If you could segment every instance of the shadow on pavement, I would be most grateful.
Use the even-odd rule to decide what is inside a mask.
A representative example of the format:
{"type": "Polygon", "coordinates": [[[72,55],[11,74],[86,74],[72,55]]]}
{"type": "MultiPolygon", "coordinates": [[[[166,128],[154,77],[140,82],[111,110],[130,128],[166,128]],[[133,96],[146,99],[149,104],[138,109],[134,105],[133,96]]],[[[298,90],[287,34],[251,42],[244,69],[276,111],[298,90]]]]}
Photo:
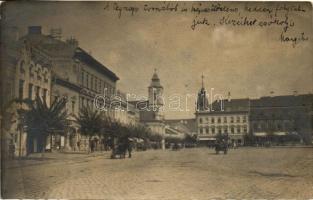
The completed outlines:
{"type": "Polygon", "coordinates": [[[270,177],[279,178],[286,177],[291,178],[296,177],[296,176],[288,174],[280,173],[270,173],[255,171],[249,171],[249,173],[254,174],[255,174],[266,177],[270,177]]]}

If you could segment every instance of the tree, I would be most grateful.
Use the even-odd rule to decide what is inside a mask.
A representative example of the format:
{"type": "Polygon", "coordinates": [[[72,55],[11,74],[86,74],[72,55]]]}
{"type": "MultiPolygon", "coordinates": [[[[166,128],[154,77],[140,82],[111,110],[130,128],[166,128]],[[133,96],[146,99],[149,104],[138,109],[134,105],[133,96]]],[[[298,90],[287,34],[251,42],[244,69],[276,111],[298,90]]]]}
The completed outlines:
{"type": "Polygon", "coordinates": [[[57,132],[62,134],[68,126],[68,122],[67,117],[68,117],[66,109],[65,110],[67,100],[65,98],[57,99],[54,101],[50,107],[38,96],[37,96],[35,100],[31,101],[28,99],[24,101],[28,106],[28,108],[20,111],[20,114],[24,116],[23,124],[28,134],[28,138],[38,138],[42,143],[42,151],[45,151],[46,141],[47,137],[57,132]]]}
{"type": "Polygon", "coordinates": [[[81,133],[86,136],[88,136],[90,142],[91,137],[96,135],[100,134],[104,125],[103,126],[104,121],[101,114],[98,110],[93,110],[89,107],[85,107],[81,108],[79,113],[77,118],[76,119],[77,122],[80,126],[81,133]]]}

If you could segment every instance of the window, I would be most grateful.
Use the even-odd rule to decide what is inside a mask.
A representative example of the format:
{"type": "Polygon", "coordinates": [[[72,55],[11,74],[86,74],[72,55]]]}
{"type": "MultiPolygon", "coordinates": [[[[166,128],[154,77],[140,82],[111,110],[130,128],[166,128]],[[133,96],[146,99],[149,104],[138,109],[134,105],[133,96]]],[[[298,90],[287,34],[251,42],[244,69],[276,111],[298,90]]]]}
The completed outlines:
{"type": "Polygon", "coordinates": [[[19,99],[23,99],[24,85],[24,80],[19,80],[19,99]]]}
{"type": "Polygon", "coordinates": [[[205,130],[206,134],[210,133],[209,132],[209,129],[207,127],[205,130]]]}
{"type": "Polygon", "coordinates": [[[199,130],[201,135],[202,133],[203,135],[203,129],[201,128],[199,130]]]}
{"type": "Polygon", "coordinates": [[[234,134],[234,127],[231,127],[231,133],[234,134]]]}
{"type": "Polygon", "coordinates": [[[75,101],[72,101],[72,113],[74,113],[75,107],[75,101]]]}
{"type": "Polygon", "coordinates": [[[82,69],[81,76],[81,85],[84,85],[84,75],[85,73],[82,69]]]}
{"type": "Polygon", "coordinates": [[[85,85],[88,89],[89,87],[89,75],[90,74],[86,73],[86,85],[85,85]]]}
{"type": "Polygon", "coordinates": [[[247,126],[244,126],[244,133],[247,133],[247,126]]]}
{"type": "Polygon", "coordinates": [[[95,84],[94,82],[95,86],[95,91],[98,91],[98,80],[96,76],[95,78],[95,84]]]}
{"type": "Polygon", "coordinates": [[[215,132],[215,128],[212,128],[211,130],[213,135],[215,132]]]}
{"type": "Polygon", "coordinates": [[[31,99],[32,99],[33,86],[34,85],[30,83],[29,85],[28,92],[28,98],[31,99]]]}
{"type": "Polygon", "coordinates": [[[20,65],[20,71],[21,73],[25,73],[25,68],[24,64],[25,64],[23,60],[20,65]]]}
{"type": "Polygon", "coordinates": [[[43,75],[44,77],[44,82],[47,83],[48,83],[48,75],[46,71],[43,75]]]}
{"type": "Polygon", "coordinates": [[[80,106],[81,108],[84,107],[84,97],[80,97],[80,106]]]}
{"type": "Polygon", "coordinates": [[[202,124],[202,118],[199,118],[199,123],[202,124]]]}
{"type": "Polygon", "coordinates": [[[213,122],[215,121],[213,117],[211,119],[211,123],[215,123],[213,122]]]}
{"type": "Polygon", "coordinates": [[[241,131],[240,127],[238,125],[237,129],[237,133],[240,133],[241,131]]]}
{"type": "Polygon", "coordinates": [[[236,121],[238,124],[240,121],[240,116],[237,116],[236,121]]]}
{"type": "Polygon", "coordinates": [[[219,124],[220,122],[221,124],[221,118],[219,116],[217,120],[219,124]]]}
{"type": "Polygon", "coordinates": [[[94,88],[94,78],[91,74],[91,82],[90,86],[93,91],[94,88]]]}
{"type": "Polygon", "coordinates": [[[99,93],[102,93],[102,87],[101,89],[102,83],[102,82],[99,78],[98,85],[99,83],[98,87],[99,93]]]}
{"type": "Polygon", "coordinates": [[[47,96],[47,89],[43,89],[43,101],[46,102],[47,98],[46,100],[47,96]]]}
{"type": "Polygon", "coordinates": [[[227,128],[224,128],[224,133],[227,133],[228,132],[227,128]]]}
{"type": "Polygon", "coordinates": [[[227,117],[224,117],[224,123],[227,123],[227,117]]]}
{"type": "Polygon", "coordinates": [[[247,117],[245,116],[243,116],[243,122],[246,122],[247,121],[247,117]]]}
{"type": "Polygon", "coordinates": [[[231,117],[230,120],[231,123],[234,123],[234,117],[231,117]]]}
{"type": "Polygon", "coordinates": [[[32,71],[33,71],[34,66],[32,65],[30,65],[29,71],[30,77],[33,77],[34,75],[32,71]]]}
{"type": "Polygon", "coordinates": [[[40,91],[40,87],[38,86],[37,85],[35,91],[36,97],[36,99],[38,95],[39,96],[40,91]]]}
{"type": "Polygon", "coordinates": [[[41,76],[41,71],[42,70],[38,69],[37,74],[37,80],[41,80],[42,79],[41,76]]]}
{"type": "Polygon", "coordinates": [[[222,131],[219,127],[218,132],[220,135],[222,132],[222,131]]]}

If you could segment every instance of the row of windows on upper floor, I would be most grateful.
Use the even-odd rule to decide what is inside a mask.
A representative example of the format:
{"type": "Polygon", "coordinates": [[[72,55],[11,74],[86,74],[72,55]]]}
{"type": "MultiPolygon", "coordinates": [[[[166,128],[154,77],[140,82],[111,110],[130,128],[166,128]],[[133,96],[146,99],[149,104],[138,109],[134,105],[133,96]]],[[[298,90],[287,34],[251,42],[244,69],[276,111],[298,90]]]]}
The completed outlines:
{"type": "Polygon", "coordinates": [[[25,84],[25,80],[21,79],[19,81],[18,97],[19,99],[23,99],[27,98],[33,100],[34,100],[36,96],[43,97],[41,98],[45,101],[47,101],[48,91],[48,89],[44,88],[39,87],[41,86],[36,86],[31,83],[28,84],[28,94],[26,97],[24,94],[25,89],[26,85],[25,84]]]}
{"type": "Polygon", "coordinates": [[[98,93],[105,94],[106,96],[110,96],[114,94],[115,92],[115,87],[98,77],[90,73],[83,70],[81,72],[81,82],[82,86],[83,86],[98,93]]]}
{"type": "Polygon", "coordinates": [[[199,118],[199,122],[200,124],[205,123],[228,123],[226,122],[234,123],[234,122],[238,123],[242,122],[243,123],[247,122],[247,116],[243,115],[245,116],[239,116],[233,117],[235,116],[225,117],[227,116],[221,117],[201,117],[199,118]]]}
{"type": "Polygon", "coordinates": [[[277,131],[281,130],[280,131],[284,130],[286,131],[291,130],[295,130],[296,129],[296,125],[294,121],[292,120],[287,120],[284,122],[277,120],[279,121],[271,121],[267,122],[253,123],[253,125],[252,126],[254,131],[266,131],[268,130],[277,131]]]}
{"type": "Polygon", "coordinates": [[[218,134],[225,133],[229,133],[233,134],[238,133],[247,133],[248,129],[247,130],[247,126],[239,126],[233,127],[235,126],[232,126],[228,127],[220,128],[210,127],[212,128],[207,127],[203,127],[199,128],[199,134],[215,134],[220,133],[218,134]]]}
{"type": "MultiPolygon", "coordinates": [[[[49,75],[48,76],[48,71],[40,69],[40,67],[37,67],[37,68],[32,64],[31,63],[28,69],[30,79],[31,78],[35,78],[35,73],[36,75],[37,80],[42,81],[42,80],[46,83],[48,83],[49,75]]],[[[25,75],[26,71],[26,65],[24,61],[23,60],[20,64],[19,70],[20,68],[20,74],[21,74],[25,75]]]]}

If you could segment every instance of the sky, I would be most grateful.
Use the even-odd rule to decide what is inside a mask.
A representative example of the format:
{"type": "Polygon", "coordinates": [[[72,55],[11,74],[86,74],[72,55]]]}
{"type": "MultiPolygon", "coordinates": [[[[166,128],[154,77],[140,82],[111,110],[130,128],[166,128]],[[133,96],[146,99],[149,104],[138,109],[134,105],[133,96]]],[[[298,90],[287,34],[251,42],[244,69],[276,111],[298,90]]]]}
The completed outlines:
{"type": "MultiPolygon", "coordinates": [[[[121,2],[117,4],[104,2],[9,2],[2,5],[2,27],[11,26],[17,26],[22,36],[26,31],[28,26],[35,25],[42,25],[44,34],[48,34],[51,28],[62,28],[62,40],[73,36],[79,41],[79,45],[116,74],[120,79],[117,84],[119,89],[124,92],[139,95],[147,95],[151,78],[156,68],[164,90],[165,104],[169,106],[171,98],[175,95],[180,97],[182,111],[174,111],[165,107],[165,117],[169,119],[178,118],[192,118],[194,114],[194,99],[188,97],[187,104],[185,99],[187,94],[195,96],[201,87],[202,75],[205,88],[210,92],[213,87],[213,93],[225,96],[230,92],[232,98],[258,98],[262,96],[269,96],[271,91],[276,95],[284,95],[291,94],[296,91],[301,94],[313,92],[313,88],[312,9],[310,4],[286,4],[285,8],[296,8],[300,5],[301,9],[306,11],[288,11],[288,17],[289,23],[295,23],[283,34],[287,36],[301,38],[301,32],[307,40],[298,42],[294,47],[291,42],[281,42],[282,26],[261,27],[221,25],[221,18],[242,19],[246,18],[267,21],[279,6],[277,3],[256,3],[252,2],[240,3],[236,2],[228,3],[220,3],[220,7],[238,8],[241,13],[219,12],[203,13],[199,14],[190,12],[145,12],[142,8],[167,6],[167,2],[121,2]],[[120,18],[114,9],[117,5],[121,8],[137,7],[141,10],[133,14],[123,11],[120,18]],[[191,27],[193,20],[203,21],[205,17],[210,25],[198,25],[193,31],[191,27]],[[246,12],[244,7],[257,8],[263,8],[265,12],[246,12]]],[[[211,7],[213,3],[209,2],[202,3],[186,2],[178,4],[178,9],[196,7],[211,7]]],[[[276,19],[285,20],[286,10],[278,10],[276,19]]],[[[175,1],[169,5],[175,8],[175,1]]]]}

